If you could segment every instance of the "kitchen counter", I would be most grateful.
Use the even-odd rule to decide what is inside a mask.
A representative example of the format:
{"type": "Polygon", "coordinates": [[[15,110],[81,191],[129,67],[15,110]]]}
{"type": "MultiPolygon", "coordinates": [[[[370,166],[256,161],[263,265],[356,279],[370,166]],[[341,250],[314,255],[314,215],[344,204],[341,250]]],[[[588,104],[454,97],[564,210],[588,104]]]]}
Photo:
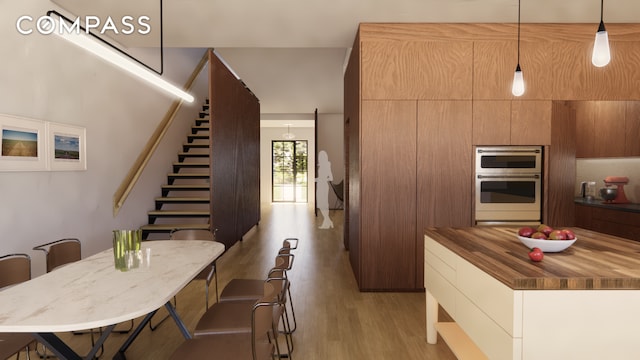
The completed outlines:
{"type": "Polygon", "coordinates": [[[588,202],[585,198],[580,197],[576,197],[573,201],[577,204],[602,208],[613,210],[623,211],[627,212],[640,213],[640,204],[634,203],[624,204],[620,204],[606,203],[600,199],[596,199],[588,202]]]}
{"type": "Polygon", "coordinates": [[[640,242],[633,241],[580,228],[571,228],[575,232],[578,239],[572,246],[560,253],[546,253],[542,262],[534,263],[528,259],[528,249],[516,238],[517,228],[503,227],[474,227],[470,228],[439,228],[426,230],[425,234],[459,256],[468,261],[513,290],[524,289],[640,289],[640,242]]]}
{"type": "Polygon", "coordinates": [[[546,253],[542,262],[531,262],[528,257],[528,250],[516,237],[517,228],[487,227],[468,228],[433,228],[425,231],[426,336],[429,343],[436,343],[439,333],[455,354],[474,353],[474,357],[494,360],[577,359],[638,359],[640,355],[640,344],[637,340],[640,325],[640,243],[579,228],[573,228],[578,238],[572,247],[558,253],[546,253]],[[451,323],[438,322],[438,306],[445,309],[455,322],[451,323]]]}

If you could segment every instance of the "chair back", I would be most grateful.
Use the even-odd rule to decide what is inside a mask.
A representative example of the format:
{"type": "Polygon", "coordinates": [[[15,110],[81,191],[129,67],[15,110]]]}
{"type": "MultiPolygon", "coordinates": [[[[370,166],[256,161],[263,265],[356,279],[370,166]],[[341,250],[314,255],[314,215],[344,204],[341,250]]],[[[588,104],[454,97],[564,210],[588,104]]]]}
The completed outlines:
{"type": "MultiPolygon", "coordinates": [[[[174,229],[170,234],[170,240],[200,240],[215,241],[215,233],[208,230],[202,229],[174,229]]],[[[213,276],[214,268],[214,261],[211,268],[205,268],[193,279],[197,279],[210,281],[210,277],[213,276]]]]}
{"type": "Polygon", "coordinates": [[[254,306],[252,312],[252,348],[253,358],[257,360],[256,343],[268,341],[270,334],[273,336],[277,336],[277,323],[275,323],[273,315],[274,311],[274,306],[280,306],[277,300],[277,289],[271,284],[265,281],[263,297],[258,300],[254,306]]]}
{"type": "Polygon", "coordinates": [[[46,255],[46,268],[47,272],[51,272],[58,267],[77,261],[81,260],[81,244],[78,238],[64,238],[53,242],[34,247],[33,249],[44,251],[46,255]]]}
{"type": "Polygon", "coordinates": [[[174,229],[170,234],[170,240],[204,240],[215,241],[215,233],[204,229],[174,229]]]}
{"type": "Polygon", "coordinates": [[[31,260],[28,254],[9,254],[0,257],[0,289],[20,283],[31,279],[31,260]]]}

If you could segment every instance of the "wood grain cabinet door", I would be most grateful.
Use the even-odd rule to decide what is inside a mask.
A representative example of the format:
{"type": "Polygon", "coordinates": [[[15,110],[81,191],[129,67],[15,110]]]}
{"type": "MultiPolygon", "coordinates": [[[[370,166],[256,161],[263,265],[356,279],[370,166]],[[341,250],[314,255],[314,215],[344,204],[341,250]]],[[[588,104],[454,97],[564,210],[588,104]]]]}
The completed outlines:
{"type": "Polygon", "coordinates": [[[361,158],[360,207],[360,247],[361,259],[360,290],[409,290],[415,288],[416,268],[416,148],[416,101],[363,100],[360,121],[361,134],[360,153],[361,158]]]}
{"type": "MultiPolygon", "coordinates": [[[[417,262],[424,265],[423,235],[426,227],[467,227],[472,225],[473,150],[472,145],[472,102],[464,101],[422,101],[418,102],[417,151],[417,230],[416,239],[419,248],[417,262]]],[[[424,272],[419,271],[416,286],[422,286],[424,272]]]]}

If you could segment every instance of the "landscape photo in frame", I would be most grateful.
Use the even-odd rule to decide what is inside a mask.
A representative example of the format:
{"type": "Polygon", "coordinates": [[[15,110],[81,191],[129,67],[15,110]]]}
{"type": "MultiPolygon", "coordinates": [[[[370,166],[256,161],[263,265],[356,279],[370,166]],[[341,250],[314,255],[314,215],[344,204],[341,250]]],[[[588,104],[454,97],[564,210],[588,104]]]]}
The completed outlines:
{"type": "Polygon", "coordinates": [[[86,170],[86,128],[51,122],[47,124],[48,129],[49,149],[49,169],[53,171],[63,171],[86,170]]]}
{"type": "Polygon", "coordinates": [[[45,136],[46,123],[42,121],[22,118],[10,115],[0,114],[0,171],[47,171],[46,142],[46,134],[45,136]]]}

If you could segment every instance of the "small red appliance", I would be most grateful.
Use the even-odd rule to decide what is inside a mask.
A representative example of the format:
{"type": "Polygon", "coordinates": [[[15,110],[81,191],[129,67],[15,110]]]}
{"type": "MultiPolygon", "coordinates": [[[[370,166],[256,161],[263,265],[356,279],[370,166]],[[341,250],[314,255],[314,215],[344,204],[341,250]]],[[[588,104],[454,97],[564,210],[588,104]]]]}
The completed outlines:
{"type": "Polygon", "coordinates": [[[615,185],[617,188],[617,196],[612,200],[606,202],[610,203],[624,204],[630,202],[626,197],[624,190],[624,185],[628,184],[629,180],[628,177],[614,176],[607,176],[604,180],[605,186],[610,186],[615,185]]]}

